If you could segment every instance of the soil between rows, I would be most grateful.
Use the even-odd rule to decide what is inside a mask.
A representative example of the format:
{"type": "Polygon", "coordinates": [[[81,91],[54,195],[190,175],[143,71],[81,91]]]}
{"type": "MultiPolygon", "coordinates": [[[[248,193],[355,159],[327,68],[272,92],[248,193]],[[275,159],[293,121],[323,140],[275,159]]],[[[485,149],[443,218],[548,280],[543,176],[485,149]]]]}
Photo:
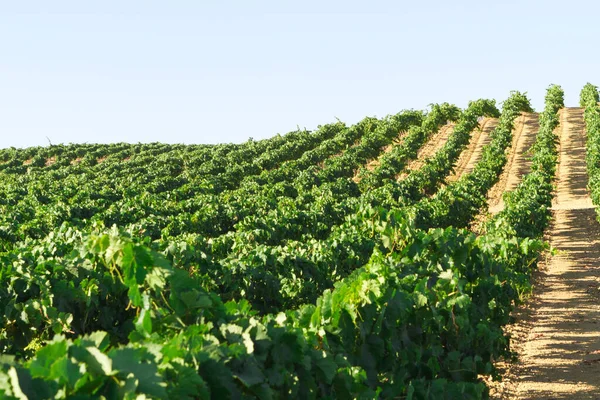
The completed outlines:
{"type": "Polygon", "coordinates": [[[505,370],[503,382],[492,385],[493,398],[508,399],[600,399],[600,225],[596,219],[596,214],[586,187],[588,179],[585,163],[585,134],[582,108],[566,108],[561,111],[561,121],[558,131],[560,139],[559,164],[557,169],[556,194],[553,204],[553,219],[545,236],[558,253],[542,263],[534,278],[534,294],[526,307],[521,308],[514,313],[517,323],[507,328],[512,337],[511,345],[518,355],[518,361],[513,364],[499,364],[505,370]]]}

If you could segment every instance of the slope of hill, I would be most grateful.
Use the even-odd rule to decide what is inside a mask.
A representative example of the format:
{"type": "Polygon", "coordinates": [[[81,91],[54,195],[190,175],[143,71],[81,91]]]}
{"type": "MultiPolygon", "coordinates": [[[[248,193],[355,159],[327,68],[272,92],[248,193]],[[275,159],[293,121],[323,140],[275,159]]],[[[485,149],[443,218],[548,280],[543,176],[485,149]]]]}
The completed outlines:
{"type": "MultiPolygon", "coordinates": [[[[532,290],[530,279],[540,257],[547,247],[541,239],[551,217],[552,187],[558,164],[559,202],[568,156],[582,161],[581,146],[569,151],[570,136],[560,135],[561,151],[557,151],[555,129],[572,132],[558,117],[575,113],[564,108],[562,88],[554,85],[548,88],[545,110],[535,115],[526,96],[514,91],[498,111],[493,100],[476,100],[463,110],[448,104],[433,105],[429,111],[405,111],[381,119],[367,118],[352,126],[339,123],[239,145],[196,146],[142,145],[75,145],[0,151],[0,347],[4,356],[0,361],[0,391],[6,399],[91,397],[120,398],[341,398],[478,399],[490,396],[485,377],[497,376],[496,362],[511,355],[506,329],[512,311],[532,290]],[[476,234],[468,229],[477,219],[481,225],[476,234]],[[495,205],[504,192],[502,207],[495,205]],[[524,155],[531,146],[531,161],[524,155]]],[[[549,232],[554,244],[570,219],[557,210],[549,232]]],[[[536,340],[528,340],[523,359],[535,365],[536,340]]],[[[527,397],[536,391],[525,378],[521,387],[527,397]]]]}

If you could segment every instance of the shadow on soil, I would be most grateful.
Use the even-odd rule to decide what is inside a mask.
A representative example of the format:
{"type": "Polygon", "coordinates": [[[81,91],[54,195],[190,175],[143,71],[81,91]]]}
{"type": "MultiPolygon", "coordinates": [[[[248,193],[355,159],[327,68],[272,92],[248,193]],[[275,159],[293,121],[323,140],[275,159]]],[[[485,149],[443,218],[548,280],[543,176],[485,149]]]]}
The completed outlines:
{"type": "Polygon", "coordinates": [[[525,307],[521,307],[513,314],[518,322],[512,329],[516,351],[520,353],[527,341],[535,341],[534,350],[528,354],[528,361],[518,362],[509,376],[518,384],[509,386],[507,393],[508,398],[533,399],[600,399],[600,281],[600,228],[587,191],[588,178],[585,161],[585,135],[582,109],[572,108],[563,111],[562,122],[566,122],[561,133],[560,163],[557,169],[557,195],[555,199],[552,222],[547,237],[559,253],[546,261],[534,275],[534,295],[525,307]],[[523,385],[517,394],[520,381],[523,385]]]}
{"type": "Polygon", "coordinates": [[[543,383],[563,384],[571,387],[564,395],[559,392],[546,392],[537,390],[532,398],[539,399],[600,399],[600,341],[598,335],[593,333],[600,331],[600,310],[597,306],[600,302],[600,243],[594,240],[600,233],[594,208],[555,211],[555,221],[560,220],[553,228],[552,244],[561,252],[555,258],[562,258],[573,265],[561,274],[552,274],[543,269],[536,274],[535,284],[538,294],[550,291],[550,286],[559,286],[573,296],[569,299],[546,297],[542,299],[535,296],[527,310],[523,310],[516,317],[528,321],[523,329],[527,330],[536,327],[536,337],[543,351],[536,355],[536,365],[519,369],[520,378],[531,383],[543,383]],[[526,318],[531,314],[536,318],[526,318]]]}

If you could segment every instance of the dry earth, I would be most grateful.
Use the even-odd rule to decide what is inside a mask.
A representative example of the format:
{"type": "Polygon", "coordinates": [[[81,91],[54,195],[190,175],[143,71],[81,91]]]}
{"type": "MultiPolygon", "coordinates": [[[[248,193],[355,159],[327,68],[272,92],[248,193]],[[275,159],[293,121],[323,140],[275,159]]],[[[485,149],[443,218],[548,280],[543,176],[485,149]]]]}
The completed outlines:
{"type": "Polygon", "coordinates": [[[506,165],[498,181],[491,189],[488,198],[488,211],[494,214],[500,211],[504,208],[504,202],[502,198],[503,193],[514,190],[520,182],[523,176],[529,172],[531,164],[530,158],[528,154],[528,150],[534,142],[539,129],[538,114],[534,113],[525,113],[514,122],[513,137],[513,141],[506,165]]]}
{"type": "Polygon", "coordinates": [[[591,200],[586,188],[588,178],[585,163],[585,137],[582,108],[569,108],[561,111],[559,165],[557,169],[556,194],[553,204],[553,220],[547,232],[547,239],[558,252],[543,263],[534,279],[534,294],[527,305],[514,313],[517,322],[508,328],[512,336],[511,344],[518,356],[517,363],[500,365],[505,370],[503,382],[492,385],[492,397],[502,399],[600,399],[600,229],[591,200]]]}
{"type": "Polygon", "coordinates": [[[368,161],[364,167],[357,168],[352,179],[353,181],[357,183],[361,181],[364,171],[372,171],[380,165],[380,160],[385,154],[390,152],[394,147],[402,143],[405,136],[407,135],[408,131],[401,131],[396,138],[393,139],[391,144],[385,146],[377,157],[368,161]]]}
{"type": "Polygon", "coordinates": [[[453,174],[448,177],[448,182],[452,182],[458,180],[463,174],[467,174],[471,172],[476,164],[480,161],[482,154],[483,147],[491,142],[491,132],[495,129],[498,124],[498,118],[485,118],[480,124],[480,128],[474,131],[468,146],[461,154],[456,166],[453,174]]]}
{"type": "Polygon", "coordinates": [[[402,173],[397,176],[397,180],[401,180],[407,176],[412,171],[420,169],[424,165],[426,160],[434,156],[437,151],[442,148],[447,141],[454,128],[454,124],[448,124],[443,126],[429,138],[423,146],[419,150],[416,158],[409,163],[402,173]]]}

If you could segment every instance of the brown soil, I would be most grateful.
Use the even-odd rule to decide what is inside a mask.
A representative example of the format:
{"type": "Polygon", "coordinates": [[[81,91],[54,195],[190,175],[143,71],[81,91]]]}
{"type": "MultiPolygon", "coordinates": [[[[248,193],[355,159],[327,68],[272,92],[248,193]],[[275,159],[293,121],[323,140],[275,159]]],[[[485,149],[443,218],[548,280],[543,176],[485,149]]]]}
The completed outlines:
{"type": "MultiPolygon", "coordinates": [[[[380,165],[380,158],[385,154],[391,151],[393,147],[401,143],[404,137],[409,131],[401,131],[396,138],[394,138],[391,144],[384,147],[380,153],[377,157],[367,162],[364,168],[368,171],[373,171],[376,167],[380,165]]],[[[357,183],[362,179],[363,168],[358,168],[355,172],[354,176],[352,180],[357,183]]]]}
{"type": "Polygon", "coordinates": [[[503,366],[507,369],[503,382],[492,385],[493,398],[508,399],[600,399],[600,225],[596,220],[596,214],[586,187],[588,179],[585,163],[585,137],[582,108],[568,108],[561,112],[559,165],[557,169],[557,190],[553,205],[553,219],[546,238],[558,252],[542,264],[534,279],[534,294],[527,308],[521,308],[514,313],[517,323],[507,329],[512,334],[511,345],[518,355],[518,363],[503,366]]]}
{"type": "Polygon", "coordinates": [[[462,152],[456,165],[454,173],[448,178],[448,182],[452,182],[456,181],[464,174],[470,173],[481,158],[483,147],[491,141],[491,132],[495,129],[498,124],[498,119],[494,118],[485,118],[480,124],[480,128],[475,130],[475,131],[471,137],[468,147],[462,152]]]}
{"type": "Polygon", "coordinates": [[[454,124],[450,123],[441,127],[437,132],[433,134],[419,150],[415,159],[408,163],[407,167],[397,176],[397,180],[400,180],[404,178],[412,171],[420,169],[425,164],[426,160],[434,156],[436,152],[442,148],[447,141],[454,128],[454,124]]]}
{"type": "Polygon", "coordinates": [[[494,214],[504,209],[503,193],[514,190],[521,181],[522,177],[530,171],[531,164],[531,160],[528,153],[529,149],[534,142],[539,128],[538,114],[534,113],[524,113],[514,122],[513,138],[507,162],[498,182],[493,186],[488,195],[488,209],[490,213],[494,214]]]}
{"type": "Polygon", "coordinates": [[[46,161],[45,166],[50,166],[56,163],[56,156],[55,156],[48,158],[46,161]]]}

